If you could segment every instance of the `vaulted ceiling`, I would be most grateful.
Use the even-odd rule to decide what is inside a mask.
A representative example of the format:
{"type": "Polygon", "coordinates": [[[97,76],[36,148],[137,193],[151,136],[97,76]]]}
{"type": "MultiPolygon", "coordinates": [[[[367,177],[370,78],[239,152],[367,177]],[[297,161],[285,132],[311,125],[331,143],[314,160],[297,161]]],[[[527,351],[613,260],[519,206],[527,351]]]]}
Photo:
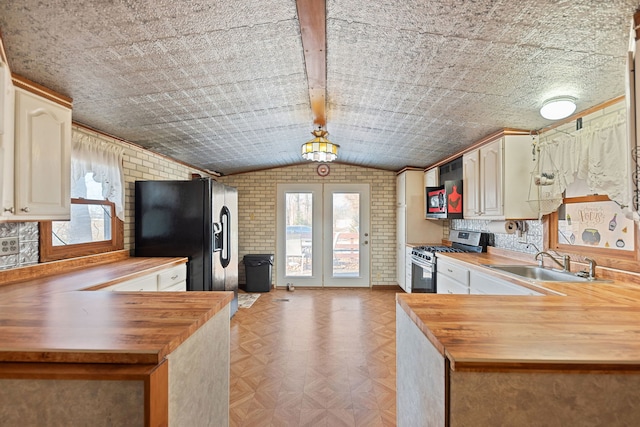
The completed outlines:
{"type": "MultiPolygon", "coordinates": [[[[314,128],[296,0],[148,0],[80,1],[0,0],[0,29],[12,71],[74,99],[73,120],[198,167],[227,174],[300,163],[300,145],[309,139],[314,128]]],[[[540,129],[552,123],[538,115],[543,100],[566,94],[577,98],[580,111],[624,94],[625,64],[631,18],[638,4],[637,0],[598,1],[594,0],[488,0],[466,1],[442,0],[326,0],[326,126],[331,141],[340,145],[339,162],[395,170],[408,165],[423,167],[449,156],[500,128],[540,129]]]]}

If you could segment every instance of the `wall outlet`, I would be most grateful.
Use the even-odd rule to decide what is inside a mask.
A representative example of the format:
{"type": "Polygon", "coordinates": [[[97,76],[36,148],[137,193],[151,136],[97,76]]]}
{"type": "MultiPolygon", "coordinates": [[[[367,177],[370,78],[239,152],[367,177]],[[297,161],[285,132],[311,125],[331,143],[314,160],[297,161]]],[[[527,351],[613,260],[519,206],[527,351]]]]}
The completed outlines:
{"type": "Polygon", "coordinates": [[[5,238],[0,238],[0,256],[4,256],[8,255],[17,254],[19,253],[19,241],[18,237],[7,237],[5,238]]]}

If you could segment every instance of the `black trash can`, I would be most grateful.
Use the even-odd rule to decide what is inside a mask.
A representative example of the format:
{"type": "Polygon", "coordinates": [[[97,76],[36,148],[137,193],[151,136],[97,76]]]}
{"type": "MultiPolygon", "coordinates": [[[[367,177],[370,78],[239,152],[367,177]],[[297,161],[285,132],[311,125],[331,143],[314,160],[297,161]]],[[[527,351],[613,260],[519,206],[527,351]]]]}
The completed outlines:
{"type": "Polygon", "coordinates": [[[243,262],[245,266],[246,280],[245,292],[270,292],[271,283],[272,267],[274,258],[274,254],[248,254],[243,257],[243,262]]]}

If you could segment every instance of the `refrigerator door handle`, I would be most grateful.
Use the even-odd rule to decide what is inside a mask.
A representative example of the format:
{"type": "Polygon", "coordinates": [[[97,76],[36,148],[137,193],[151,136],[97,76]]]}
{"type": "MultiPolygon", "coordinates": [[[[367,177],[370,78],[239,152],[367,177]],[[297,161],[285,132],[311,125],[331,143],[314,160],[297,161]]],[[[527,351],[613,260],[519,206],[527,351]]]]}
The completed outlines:
{"type": "Polygon", "coordinates": [[[220,213],[220,220],[222,231],[221,236],[222,234],[221,244],[220,261],[224,269],[229,265],[231,256],[231,242],[229,241],[231,236],[231,215],[230,211],[227,206],[223,206],[220,213]]]}
{"type": "Polygon", "coordinates": [[[216,252],[221,251],[222,247],[222,224],[214,221],[213,226],[213,252],[216,252]]]}

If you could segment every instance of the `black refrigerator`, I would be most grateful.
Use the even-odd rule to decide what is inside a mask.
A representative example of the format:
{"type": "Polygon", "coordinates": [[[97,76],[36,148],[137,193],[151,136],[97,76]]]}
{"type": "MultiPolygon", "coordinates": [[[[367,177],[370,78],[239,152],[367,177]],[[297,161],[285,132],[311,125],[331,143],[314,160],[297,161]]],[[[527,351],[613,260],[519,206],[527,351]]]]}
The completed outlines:
{"type": "Polygon", "coordinates": [[[135,181],[135,255],[151,257],[158,256],[173,256],[188,257],[187,270],[187,291],[234,291],[234,298],[231,304],[231,316],[237,311],[238,269],[238,255],[237,190],[208,178],[201,178],[188,181],[135,181]]]}

